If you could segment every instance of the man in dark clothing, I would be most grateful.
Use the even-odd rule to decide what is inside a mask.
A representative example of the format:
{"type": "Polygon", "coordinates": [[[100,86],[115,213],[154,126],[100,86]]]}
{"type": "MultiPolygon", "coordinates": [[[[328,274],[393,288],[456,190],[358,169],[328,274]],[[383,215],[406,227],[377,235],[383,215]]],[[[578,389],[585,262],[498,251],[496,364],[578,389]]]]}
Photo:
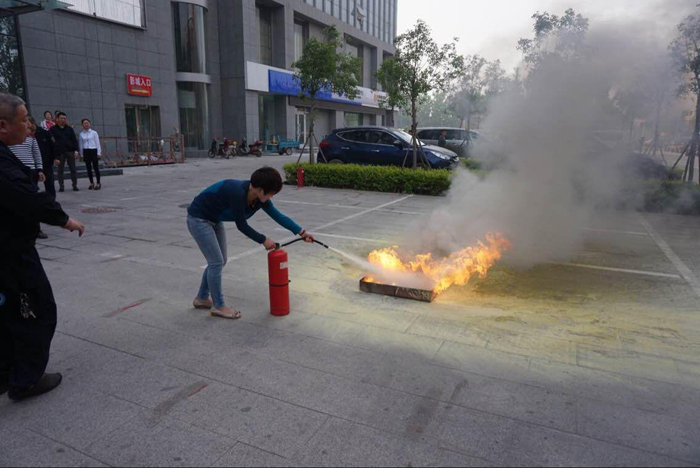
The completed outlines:
{"type": "Polygon", "coordinates": [[[438,142],[438,146],[444,148],[446,148],[447,144],[447,132],[446,130],[442,130],[439,137],[438,142]]]}
{"type": "Polygon", "coordinates": [[[44,185],[47,193],[49,193],[54,199],[56,196],[54,181],[54,161],[59,159],[55,151],[55,141],[51,133],[38,126],[35,135],[41,154],[45,178],[44,185]]]}
{"type": "Polygon", "coordinates": [[[74,191],[79,191],[77,185],[76,160],[79,155],[78,151],[79,147],[75,131],[67,123],[67,115],[60,111],[57,115],[57,124],[51,128],[50,132],[55,141],[56,151],[59,156],[59,166],[58,170],[59,188],[59,192],[64,192],[64,171],[66,160],[69,166],[73,188],[74,191]]]}
{"type": "Polygon", "coordinates": [[[41,222],[84,234],[84,227],[80,222],[69,217],[49,194],[40,191],[30,178],[30,170],[9,150],[8,146],[21,144],[27,136],[27,111],[23,101],[15,96],[2,93],[0,97],[0,220],[0,305],[0,395],[9,390],[9,397],[16,401],[46,393],[61,384],[62,374],[44,374],[49,358],[50,346],[56,326],[56,306],[49,281],[44,271],[34,244],[41,222]]]}

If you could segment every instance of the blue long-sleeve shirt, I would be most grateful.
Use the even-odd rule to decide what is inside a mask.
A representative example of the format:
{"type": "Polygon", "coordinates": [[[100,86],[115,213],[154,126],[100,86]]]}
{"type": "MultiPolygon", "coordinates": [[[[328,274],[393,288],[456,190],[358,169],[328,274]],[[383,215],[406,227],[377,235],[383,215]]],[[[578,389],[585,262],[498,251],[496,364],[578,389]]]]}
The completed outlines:
{"type": "Polygon", "coordinates": [[[247,220],[255,214],[259,209],[263,209],[273,220],[296,235],[303,231],[301,227],[288,217],[281,213],[270,200],[262,204],[258,199],[252,207],[247,203],[247,195],[251,181],[229,180],[223,180],[209,187],[200,193],[188,208],[188,214],[193,217],[207,220],[214,223],[225,222],[235,222],[238,229],[249,238],[260,244],[267,238],[248,225],[247,220]]]}

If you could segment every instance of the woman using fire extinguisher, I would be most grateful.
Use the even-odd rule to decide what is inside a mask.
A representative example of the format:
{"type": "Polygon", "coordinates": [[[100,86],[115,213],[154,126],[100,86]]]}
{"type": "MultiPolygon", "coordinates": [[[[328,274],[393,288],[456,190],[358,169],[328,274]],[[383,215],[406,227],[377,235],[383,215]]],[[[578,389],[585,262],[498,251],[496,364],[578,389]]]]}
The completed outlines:
{"type": "Polygon", "coordinates": [[[275,249],[276,243],[271,239],[259,233],[247,224],[247,220],[261,209],[280,225],[310,243],[314,242],[314,237],[276,209],[271,200],[283,188],[282,179],[278,171],[270,167],[264,167],[253,172],[250,181],[232,180],[223,180],[207,188],[197,196],[189,207],[187,220],[188,228],[207,261],[208,265],[203,275],[199,292],[193,303],[194,307],[200,309],[209,309],[212,315],[229,319],[239,319],[242,313],[226,306],[222,290],[222,272],[227,260],[227,248],[224,222],[235,222],[238,229],[252,240],[263,245],[268,251],[275,249]]]}

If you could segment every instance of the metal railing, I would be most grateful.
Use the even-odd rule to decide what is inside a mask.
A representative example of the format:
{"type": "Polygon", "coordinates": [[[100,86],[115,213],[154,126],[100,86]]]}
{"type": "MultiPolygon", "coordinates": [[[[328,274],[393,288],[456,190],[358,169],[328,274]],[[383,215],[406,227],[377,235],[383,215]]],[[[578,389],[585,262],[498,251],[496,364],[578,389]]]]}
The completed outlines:
{"type": "Polygon", "coordinates": [[[102,151],[102,161],[105,167],[111,167],[148,166],[152,165],[184,163],[186,159],[184,140],[184,135],[174,135],[169,137],[157,137],[137,139],[121,137],[100,136],[102,151]]]}

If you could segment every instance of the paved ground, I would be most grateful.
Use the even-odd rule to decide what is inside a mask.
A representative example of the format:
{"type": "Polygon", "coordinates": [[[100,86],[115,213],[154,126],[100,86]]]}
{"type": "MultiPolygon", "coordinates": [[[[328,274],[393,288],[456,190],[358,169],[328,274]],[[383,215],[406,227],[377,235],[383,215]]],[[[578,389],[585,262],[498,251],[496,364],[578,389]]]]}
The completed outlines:
{"type": "MultiPolygon", "coordinates": [[[[186,232],[184,205],[207,185],[223,177],[245,178],[262,163],[280,166],[288,157],[191,162],[180,166],[129,169],[124,176],[105,178],[103,191],[59,194],[65,208],[89,226],[83,239],[51,227],[39,249],[59,303],[59,323],[49,370],[64,372],[64,384],[52,394],[22,404],[0,401],[0,465],[300,465],[594,465],[700,465],[700,283],[699,218],[659,215],[601,214],[587,231],[588,241],[571,265],[543,265],[525,273],[498,266],[487,279],[447,291],[432,305],[360,293],[357,282],[363,272],[319,247],[301,245],[290,248],[293,314],[279,320],[268,315],[265,252],[229,227],[229,262],[224,283],[228,302],[246,312],[243,321],[227,322],[190,308],[205,261],[186,232]],[[93,206],[118,208],[113,213],[79,213],[93,206]]],[[[440,198],[288,187],[274,200],[282,209],[336,247],[361,255],[392,242],[414,218],[441,203],[440,198]]],[[[252,223],[263,232],[285,237],[263,213],[252,223]]]]}

